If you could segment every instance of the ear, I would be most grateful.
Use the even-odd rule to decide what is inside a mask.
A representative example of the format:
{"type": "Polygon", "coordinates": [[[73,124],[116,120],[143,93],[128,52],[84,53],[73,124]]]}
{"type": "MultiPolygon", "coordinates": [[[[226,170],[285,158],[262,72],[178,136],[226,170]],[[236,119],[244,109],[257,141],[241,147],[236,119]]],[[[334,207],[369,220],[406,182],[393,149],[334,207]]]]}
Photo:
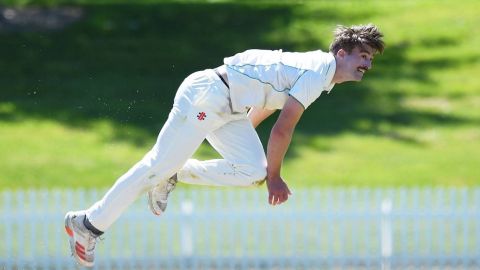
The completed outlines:
{"type": "Polygon", "coordinates": [[[337,52],[337,56],[341,58],[345,57],[347,54],[347,52],[343,49],[339,49],[337,52]]]}

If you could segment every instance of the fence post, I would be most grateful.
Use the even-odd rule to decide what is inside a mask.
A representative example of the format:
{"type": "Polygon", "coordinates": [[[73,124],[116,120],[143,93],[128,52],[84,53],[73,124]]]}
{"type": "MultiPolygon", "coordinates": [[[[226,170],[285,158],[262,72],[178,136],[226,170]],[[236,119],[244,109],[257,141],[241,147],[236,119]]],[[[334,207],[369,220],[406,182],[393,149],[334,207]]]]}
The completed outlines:
{"type": "Polygon", "coordinates": [[[476,248],[476,253],[472,254],[476,257],[475,262],[474,260],[475,265],[480,265],[480,188],[477,188],[473,191],[475,192],[474,199],[474,207],[475,213],[473,217],[475,220],[476,234],[476,240],[475,244],[476,248]]]}
{"type": "MultiPolygon", "coordinates": [[[[13,214],[10,212],[12,208],[12,200],[11,191],[8,190],[2,193],[4,199],[4,207],[3,211],[5,211],[5,228],[6,226],[4,238],[5,237],[4,243],[6,247],[5,262],[6,266],[4,268],[8,270],[13,269],[13,257],[14,253],[13,250],[13,246],[12,229],[14,221],[13,214]]],[[[3,260],[3,258],[0,259],[3,260]]]]}
{"type": "Polygon", "coordinates": [[[184,216],[184,222],[182,222],[181,229],[181,245],[182,255],[189,257],[193,255],[193,239],[192,226],[191,221],[192,221],[191,217],[194,209],[193,204],[191,201],[187,200],[187,201],[182,202],[181,209],[182,207],[182,212],[184,216]]]}
{"type": "Polygon", "coordinates": [[[392,243],[392,226],[391,217],[392,203],[390,198],[382,200],[381,209],[382,214],[381,219],[381,244],[382,266],[382,270],[387,270],[391,269],[391,258],[393,250],[392,243]]]}

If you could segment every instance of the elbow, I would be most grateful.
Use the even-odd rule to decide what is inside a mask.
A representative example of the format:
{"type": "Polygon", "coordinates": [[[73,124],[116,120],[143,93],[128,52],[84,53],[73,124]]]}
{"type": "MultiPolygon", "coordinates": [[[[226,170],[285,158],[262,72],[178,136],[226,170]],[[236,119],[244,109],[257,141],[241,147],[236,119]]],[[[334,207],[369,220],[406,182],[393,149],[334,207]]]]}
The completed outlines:
{"type": "Polygon", "coordinates": [[[273,138],[273,137],[281,139],[289,138],[291,137],[293,133],[293,129],[282,128],[281,126],[276,125],[272,128],[270,136],[273,138]]]}

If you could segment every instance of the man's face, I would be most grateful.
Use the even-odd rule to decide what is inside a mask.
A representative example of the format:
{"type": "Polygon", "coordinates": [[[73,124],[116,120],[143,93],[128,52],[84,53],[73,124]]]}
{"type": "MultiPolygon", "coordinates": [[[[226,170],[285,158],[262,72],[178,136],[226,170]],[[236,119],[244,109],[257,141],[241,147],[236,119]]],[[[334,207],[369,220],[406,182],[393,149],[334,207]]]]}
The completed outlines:
{"type": "Polygon", "coordinates": [[[340,57],[341,65],[340,65],[344,81],[361,81],[365,72],[367,72],[372,66],[372,62],[374,57],[375,51],[369,46],[366,45],[362,47],[356,47],[349,53],[348,53],[342,49],[337,53],[340,57]]]}

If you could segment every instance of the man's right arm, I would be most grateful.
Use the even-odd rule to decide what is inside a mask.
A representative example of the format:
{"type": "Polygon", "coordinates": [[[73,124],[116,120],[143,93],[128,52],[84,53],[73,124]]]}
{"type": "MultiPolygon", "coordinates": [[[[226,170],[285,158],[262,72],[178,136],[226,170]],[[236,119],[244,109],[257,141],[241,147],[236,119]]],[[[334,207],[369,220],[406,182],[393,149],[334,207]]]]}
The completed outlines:
{"type": "Polygon", "coordinates": [[[286,184],[280,175],[282,163],[290,144],[295,127],[304,111],[303,105],[293,97],[289,97],[282,110],[271,132],[267,148],[267,187],[269,192],[269,196],[268,200],[270,204],[275,205],[280,204],[286,201],[291,193],[286,184]]]}

